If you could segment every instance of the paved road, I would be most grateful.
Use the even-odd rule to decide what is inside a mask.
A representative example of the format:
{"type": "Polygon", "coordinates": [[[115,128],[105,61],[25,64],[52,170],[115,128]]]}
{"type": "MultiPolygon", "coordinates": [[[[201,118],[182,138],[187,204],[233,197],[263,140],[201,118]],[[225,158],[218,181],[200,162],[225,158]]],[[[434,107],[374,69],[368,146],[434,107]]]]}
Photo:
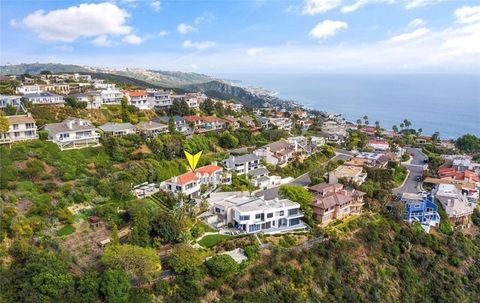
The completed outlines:
{"type": "Polygon", "coordinates": [[[414,148],[408,148],[407,151],[409,154],[413,155],[411,160],[409,164],[403,164],[403,166],[407,168],[410,172],[407,180],[403,186],[392,191],[394,194],[411,193],[417,193],[420,188],[421,182],[414,181],[417,176],[422,176],[423,171],[425,168],[425,162],[428,158],[422,153],[420,149],[414,148]]]}
{"type": "MultiPolygon", "coordinates": [[[[278,194],[280,186],[271,188],[254,193],[257,197],[264,196],[265,200],[272,200],[278,197],[278,194]]],[[[292,181],[293,182],[287,183],[291,185],[295,185],[308,186],[310,183],[310,178],[309,173],[305,173],[292,181]]],[[[345,150],[337,150],[335,156],[325,163],[334,160],[347,160],[351,158],[353,154],[345,150]]]]}

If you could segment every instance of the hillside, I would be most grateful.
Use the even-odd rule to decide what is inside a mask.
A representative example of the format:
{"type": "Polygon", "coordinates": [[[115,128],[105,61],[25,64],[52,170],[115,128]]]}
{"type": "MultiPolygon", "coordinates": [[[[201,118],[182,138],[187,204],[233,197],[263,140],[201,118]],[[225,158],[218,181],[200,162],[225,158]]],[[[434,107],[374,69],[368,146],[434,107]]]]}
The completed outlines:
{"type": "MultiPolygon", "coordinates": [[[[118,83],[124,83],[143,87],[147,86],[159,88],[173,89],[178,93],[182,93],[190,91],[194,92],[201,91],[206,93],[211,98],[232,99],[247,106],[254,107],[263,106],[264,100],[255,96],[243,88],[237,86],[233,86],[222,80],[213,78],[204,74],[180,72],[176,71],[166,71],[135,69],[118,69],[102,68],[84,67],[76,65],[55,64],[51,63],[46,64],[36,63],[33,64],[27,64],[0,66],[0,75],[12,74],[37,73],[43,70],[48,70],[54,73],[60,73],[79,72],[88,73],[97,78],[102,79],[106,79],[118,83]]],[[[282,102],[277,99],[277,103],[282,102]]]]}

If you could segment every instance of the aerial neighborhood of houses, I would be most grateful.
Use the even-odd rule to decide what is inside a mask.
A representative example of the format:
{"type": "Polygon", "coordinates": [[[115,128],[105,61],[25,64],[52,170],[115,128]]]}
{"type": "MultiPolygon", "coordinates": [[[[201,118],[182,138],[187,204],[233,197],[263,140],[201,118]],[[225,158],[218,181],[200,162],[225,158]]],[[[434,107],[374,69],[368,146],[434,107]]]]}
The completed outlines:
{"type": "MultiPolygon", "coordinates": [[[[41,82],[26,78],[16,89],[17,95],[0,95],[0,109],[17,108],[16,115],[6,115],[10,129],[0,134],[0,144],[12,144],[18,141],[39,140],[39,131],[46,132],[46,139],[56,144],[62,151],[102,145],[102,137],[109,136],[119,137],[137,134],[148,140],[173,131],[188,137],[208,135],[213,132],[235,131],[242,128],[254,133],[269,130],[282,130],[289,135],[258,146],[249,147],[240,152],[229,150],[224,158],[178,175],[173,175],[161,182],[132,184],[131,193],[139,199],[150,197],[162,191],[171,193],[180,200],[195,205],[206,202],[209,208],[199,216],[208,224],[225,232],[256,233],[274,233],[304,230],[310,228],[303,220],[305,212],[298,203],[279,195],[278,188],[285,184],[300,184],[314,197],[309,207],[318,226],[325,227],[332,222],[362,213],[366,194],[359,187],[368,180],[370,170],[389,170],[393,162],[408,169],[410,175],[395,190],[399,197],[388,206],[401,205],[403,219],[409,222],[417,222],[428,232],[432,228],[438,228],[441,220],[440,207],[444,210],[455,229],[468,228],[471,224],[471,216],[478,202],[480,185],[479,180],[480,164],[475,164],[470,157],[462,155],[444,155],[445,164],[434,175],[425,175],[427,163],[413,165],[422,168],[420,174],[414,175],[411,162],[417,157],[391,141],[398,133],[365,126],[361,128],[338,115],[326,113],[316,114],[302,108],[276,108],[268,104],[248,112],[242,104],[234,101],[215,100],[225,109],[236,114],[221,116],[207,114],[198,109],[209,99],[203,91],[178,94],[173,91],[149,88],[121,89],[116,84],[92,78],[89,74],[74,74],[41,75],[41,82]],[[110,106],[118,106],[125,102],[141,111],[158,111],[163,113],[134,123],[109,121],[100,125],[85,117],[67,117],[59,123],[46,123],[39,128],[28,107],[33,106],[66,107],[65,99],[70,97],[87,104],[86,110],[100,109],[110,106]],[[336,165],[324,174],[324,182],[317,184],[301,183],[291,176],[275,175],[276,171],[296,161],[304,162],[321,152],[327,145],[334,146],[336,165]],[[356,151],[343,150],[352,131],[360,132],[367,137],[364,147],[356,151]],[[245,178],[254,188],[253,192],[224,191],[238,177],[245,178]],[[163,112],[178,101],[183,102],[190,111],[189,115],[167,115],[163,112]]],[[[429,140],[423,137],[415,143],[420,146],[429,140]]]]}

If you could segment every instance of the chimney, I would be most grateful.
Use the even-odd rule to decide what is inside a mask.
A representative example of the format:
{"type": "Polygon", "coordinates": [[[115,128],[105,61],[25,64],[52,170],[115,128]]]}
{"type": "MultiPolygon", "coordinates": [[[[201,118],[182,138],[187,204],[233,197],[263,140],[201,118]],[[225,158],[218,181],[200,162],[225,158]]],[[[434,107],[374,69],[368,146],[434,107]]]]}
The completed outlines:
{"type": "Polygon", "coordinates": [[[216,161],[212,161],[211,165],[217,166],[218,162],[216,161]]]}
{"type": "Polygon", "coordinates": [[[171,178],[172,183],[176,183],[177,181],[177,176],[175,176],[171,178]]]}

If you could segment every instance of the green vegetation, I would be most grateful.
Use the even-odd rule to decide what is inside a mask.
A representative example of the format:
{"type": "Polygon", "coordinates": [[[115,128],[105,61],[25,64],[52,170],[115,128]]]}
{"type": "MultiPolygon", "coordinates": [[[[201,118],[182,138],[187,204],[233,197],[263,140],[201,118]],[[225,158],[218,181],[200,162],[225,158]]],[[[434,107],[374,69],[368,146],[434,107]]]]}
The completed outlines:
{"type": "Polygon", "coordinates": [[[480,151],[480,138],[470,134],[466,134],[456,140],[455,144],[458,149],[466,153],[479,153],[480,151]]]}
{"type": "Polygon", "coordinates": [[[218,277],[225,277],[230,274],[238,270],[238,265],[232,257],[223,253],[222,255],[217,255],[212,257],[206,261],[206,265],[209,270],[213,276],[218,277]]]}
{"type": "Polygon", "coordinates": [[[289,184],[280,186],[279,195],[282,197],[298,203],[300,204],[301,211],[303,212],[305,221],[307,224],[313,227],[315,224],[313,220],[313,214],[312,209],[310,205],[314,200],[313,196],[307,189],[302,186],[298,185],[287,185],[289,184]]]}
{"type": "Polygon", "coordinates": [[[60,236],[66,236],[75,232],[75,227],[70,224],[67,224],[58,231],[57,235],[60,236]]]}
{"type": "Polygon", "coordinates": [[[233,237],[229,235],[219,234],[214,234],[210,235],[207,235],[198,241],[198,244],[206,248],[210,248],[216,245],[225,240],[232,238],[233,237]]]}

